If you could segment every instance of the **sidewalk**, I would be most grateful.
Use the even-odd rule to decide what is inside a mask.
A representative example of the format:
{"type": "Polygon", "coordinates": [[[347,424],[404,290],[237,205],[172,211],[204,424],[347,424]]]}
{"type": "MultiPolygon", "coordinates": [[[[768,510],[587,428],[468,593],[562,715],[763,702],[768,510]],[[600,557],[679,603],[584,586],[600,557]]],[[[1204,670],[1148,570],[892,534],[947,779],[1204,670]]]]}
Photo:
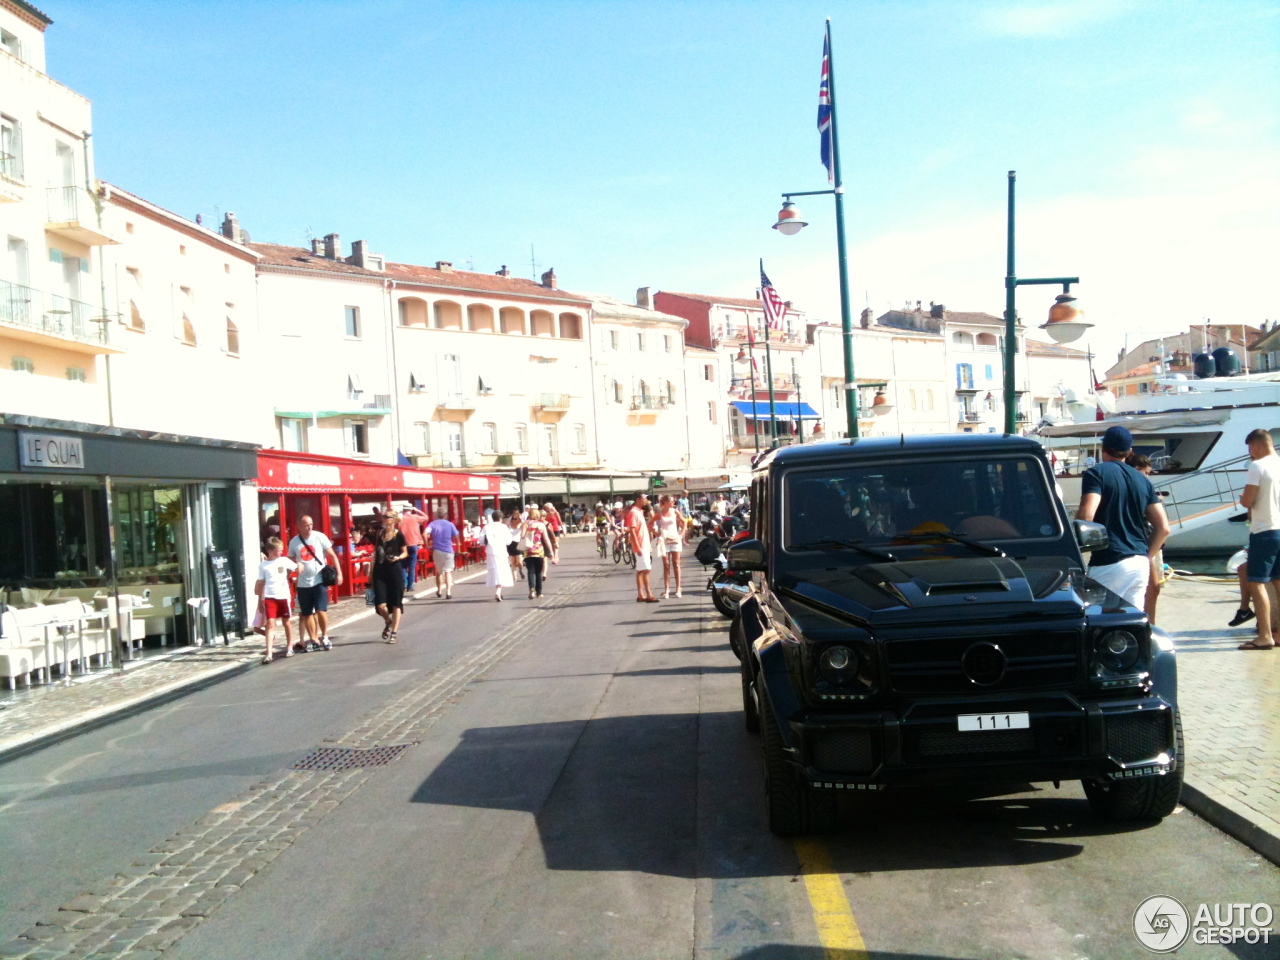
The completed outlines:
{"type": "Polygon", "coordinates": [[[1280,863],[1280,650],[1247,652],[1235,648],[1255,635],[1251,623],[1235,629],[1225,626],[1238,607],[1239,593],[1235,583],[1212,583],[1175,579],[1163,588],[1156,620],[1176,639],[1179,679],[1179,704],[1182,713],[1188,763],[1182,801],[1187,808],[1276,863],[1280,863]]]}
{"type": "MultiPolygon", "coordinates": [[[[262,661],[263,639],[256,634],[224,646],[219,639],[214,645],[178,648],[172,654],[130,662],[124,671],[99,670],[84,677],[73,675],[71,685],[56,683],[37,686],[0,702],[0,762],[22,754],[192,690],[245,672],[262,661]]],[[[341,641],[343,626],[375,614],[360,596],[344,599],[330,606],[330,633],[341,641]]],[[[482,564],[464,570],[455,582],[465,582],[485,575],[482,564]]],[[[435,587],[419,580],[416,599],[436,595],[435,587]]],[[[283,644],[283,638],[277,635],[277,645],[283,644]]]]}

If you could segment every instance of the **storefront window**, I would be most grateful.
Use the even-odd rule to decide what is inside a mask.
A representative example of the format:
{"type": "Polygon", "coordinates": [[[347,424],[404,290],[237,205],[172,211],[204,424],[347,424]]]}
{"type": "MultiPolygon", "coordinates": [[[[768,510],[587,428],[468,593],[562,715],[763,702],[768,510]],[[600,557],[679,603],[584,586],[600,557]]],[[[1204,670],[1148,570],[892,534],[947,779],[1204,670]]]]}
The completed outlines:
{"type": "Polygon", "coordinates": [[[42,484],[0,484],[0,578],[8,584],[20,582],[44,586],[73,585],[96,586],[104,581],[106,566],[106,553],[100,487],[42,484]]]}
{"type": "Polygon", "coordinates": [[[123,487],[115,489],[114,516],[117,534],[118,571],[121,584],[142,583],[182,583],[179,544],[183,517],[181,487],[123,487]]]}

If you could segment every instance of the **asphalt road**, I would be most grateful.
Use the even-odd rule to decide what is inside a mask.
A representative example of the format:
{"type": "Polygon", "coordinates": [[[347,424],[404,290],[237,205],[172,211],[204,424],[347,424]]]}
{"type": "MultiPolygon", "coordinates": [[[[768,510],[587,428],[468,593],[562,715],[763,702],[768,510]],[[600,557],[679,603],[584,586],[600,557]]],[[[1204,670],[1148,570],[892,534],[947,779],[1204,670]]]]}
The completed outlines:
{"type": "MultiPolygon", "coordinates": [[[[6,940],[330,737],[341,736],[503,633],[528,622],[533,632],[437,708],[421,740],[302,830],[283,851],[166,951],[166,960],[454,958],[714,958],[718,960],[818,960],[825,957],[944,958],[1118,958],[1146,956],[1131,932],[1134,911],[1145,897],[1165,893],[1187,903],[1267,902],[1280,913],[1280,870],[1182,809],[1160,825],[1120,830],[1092,819],[1078,785],[1012,785],[1009,793],[930,790],[886,794],[848,812],[843,831],[810,845],[773,838],[764,827],[758,743],[741,728],[737,666],[691,561],[687,597],[652,605],[635,604],[628,571],[596,561],[586,539],[570,542],[565,562],[553,570],[540,618],[519,592],[497,605],[478,582],[458,586],[455,600],[413,602],[396,647],[378,641],[373,619],[340,631],[337,649],[273,664],[0,767],[0,941],[6,940]]],[[[1187,943],[1180,957],[1280,957],[1278,945],[1201,946],[1187,943]]]]}

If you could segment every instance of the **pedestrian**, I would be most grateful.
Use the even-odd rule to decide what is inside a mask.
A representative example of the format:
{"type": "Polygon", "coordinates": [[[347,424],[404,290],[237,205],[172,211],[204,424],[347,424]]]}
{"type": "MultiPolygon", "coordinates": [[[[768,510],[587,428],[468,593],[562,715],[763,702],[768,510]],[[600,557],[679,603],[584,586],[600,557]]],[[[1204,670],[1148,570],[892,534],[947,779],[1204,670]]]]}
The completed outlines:
{"type": "Polygon", "coordinates": [[[260,563],[255,588],[264,617],[265,654],[262,663],[271,663],[273,659],[273,633],[276,620],[283,622],[285,634],[285,656],[290,657],[294,655],[288,574],[297,568],[297,564],[289,558],[282,556],[282,541],[277,537],[269,537],[266,541],[266,559],[260,563]]]}
{"type": "Polygon", "coordinates": [[[684,517],[676,507],[674,499],[671,495],[664,495],[660,498],[658,509],[654,517],[653,529],[655,537],[657,555],[662,559],[663,567],[664,590],[663,599],[670,598],[671,581],[674,580],[675,598],[682,598],[681,566],[680,566],[682,546],[686,535],[687,523],[684,517]]]}
{"type": "Polygon", "coordinates": [[[459,536],[458,528],[447,518],[447,511],[442,507],[437,507],[434,512],[435,518],[427,527],[427,537],[431,551],[438,599],[452,599],[453,575],[455,556],[454,540],[459,536]]]}
{"type": "Polygon", "coordinates": [[[1081,497],[1076,519],[1099,522],[1108,530],[1108,546],[1092,553],[1089,570],[1091,578],[1135,607],[1142,608],[1154,560],[1170,531],[1164,508],[1149,479],[1123,462],[1133,447],[1131,431],[1117,424],[1105,431],[1102,441],[1102,462],[1086,470],[1082,478],[1081,497]],[[1148,522],[1153,532],[1146,532],[1148,522]]]}
{"type": "Polygon", "coordinates": [[[495,589],[495,601],[503,601],[502,588],[513,586],[514,580],[507,548],[512,544],[512,536],[510,528],[503,522],[501,511],[494,509],[490,515],[490,522],[485,525],[480,536],[486,548],[486,586],[495,589]]]}
{"type": "Polygon", "coordinates": [[[332,650],[332,643],[328,635],[328,590],[327,577],[335,586],[344,583],[341,568],[331,540],[324,533],[315,530],[311,516],[302,515],[297,522],[298,533],[289,542],[288,557],[298,565],[296,588],[299,617],[299,633],[298,644],[304,653],[312,643],[322,650],[332,650]],[[325,573],[331,562],[334,573],[325,573]]]}
{"type": "Polygon", "coordinates": [[[543,520],[547,527],[550,537],[550,550],[549,554],[550,564],[559,565],[559,542],[561,534],[564,528],[562,519],[554,504],[548,502],[543,505],[543,520]]]}
{"type": "MultiPolygon", "coordinates": [[[[1152,559],[1151,571],[1143,602],[1143,609],[1152,625],[1156,625],[1156,611],[1159,594],[1162,586],[1164,565],[1162,548],[1152,559]]],[[[1132,467],[1148,479],[1154,473],[1150,457],[1132,450],[1125,460],[1126,464],[1132,467]]]]}
{"type": "Polygon", "coordinates": [[[508,517],[507,524],[510,534],[510,540],[506,549],[512,572],[514,578],[525,579],[525,570],[522,560],[522,552],[519,544],[523,526],[523,522],[520,510],[512,510],[508,517]]]}
{"type": "Polygon", "coordinates": [[[637,591],[637,602],[660,602],[652,593],[650,584],[651,558],[651,540],[649,527],[644,515],[644,509],[648,504],[647,495],[640,493],[624,520],[624,527],[635,557],[635,572],[637,591]]]}
{"type": "Polygon", "coordinates": [[[682,490],[680,495],[676,503],[676,507],[686,520],[692,517],[689,493],[687,490],[682,490]]]}
{"type": "Polygon", "coordinates": [[[404,563],[404,573],[407,591],[412,591],[416,583],[419,552],[424,543],[422,531],[422,522],[430,519],[426,513],[409,505],[401,512],[399,529],[405,540],[408,554],[404,563]]]}
{"type": "Polygon", "coordinates": [[[375,596],[375,610],[385,623],[381,638],[391,643],[397,643],[397,633],[403,610],[404,580],[402,563],[407,555],[407,546],[403,535],[398,529],[399,517],[393,510],[381,514],[382,527],[375,541],[374,560],[371,575],[375,596]]]}
{"type": "Polygon", "coordinates": [[[549,531],[541,516],[541,511],[532,506],[528,512],[528,518],[523,525],[520,543],[522,549],[529,587],[529,600],[542,597],[545,562],[549,549],[549,531]]]}
{"type": "Polygon", "coordinates": [[[1246,438],[1251,461],[1246,472],[1245,485],[1239,501],[1249,512],[1250,532],[1248,546],[1247,575],[1257,626],[1257,638],[1238,646],[1242,650],[1273,650],[1276,645],[1273,609],[1268,587],[1273,587],[1280,599],[1280,458],[1276,453],[1273,438],[1267,430],[1259,428],[1250,432],[1246,438]]]}

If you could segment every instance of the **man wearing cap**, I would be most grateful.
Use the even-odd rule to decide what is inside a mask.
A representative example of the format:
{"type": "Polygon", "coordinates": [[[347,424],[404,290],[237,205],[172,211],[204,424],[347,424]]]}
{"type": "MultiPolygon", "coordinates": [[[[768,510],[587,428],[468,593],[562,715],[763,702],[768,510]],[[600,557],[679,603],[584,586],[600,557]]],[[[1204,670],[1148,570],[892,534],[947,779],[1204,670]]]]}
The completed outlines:
{"type": "Polygon", "coordinates": [[[1108,547],[1092,552],[1088,576],[1141,610],[1156,557],[1170,532],[1166,513],[1150,481],[1137,470],[1123,462],[1133,447],[1131,432],[1118,424],[1109,428],[1102,438],[1102,462],[1089,468],[1083,475],[1077,519],[1097,522],[1106,527],[1109,537],[1108,547]]]}

